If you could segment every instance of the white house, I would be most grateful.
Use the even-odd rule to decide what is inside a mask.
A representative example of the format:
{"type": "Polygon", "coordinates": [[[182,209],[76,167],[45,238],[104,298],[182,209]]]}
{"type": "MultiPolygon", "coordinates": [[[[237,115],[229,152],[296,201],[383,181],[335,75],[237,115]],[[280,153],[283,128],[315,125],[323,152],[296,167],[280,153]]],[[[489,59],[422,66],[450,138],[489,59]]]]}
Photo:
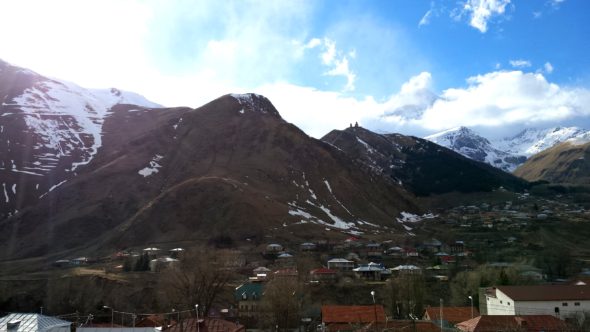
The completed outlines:
{"type": "Polygon", "coordinates": [[[350,271],[354,269],[355,265],[356,264],[352,261],[346,259],[340,258],[335,258],[330,260],[326,263],[329,269],[340,270],[346,270],[350,271]]]}
{"type": "Polygon", "coordinates": [[[545,314],[563,318],[582,314],[584,312],[590,312],[590,285],[535,285],[531,286],[500,286],[480,289],[480,310],[483,315],[541,315],[545,314]]]}

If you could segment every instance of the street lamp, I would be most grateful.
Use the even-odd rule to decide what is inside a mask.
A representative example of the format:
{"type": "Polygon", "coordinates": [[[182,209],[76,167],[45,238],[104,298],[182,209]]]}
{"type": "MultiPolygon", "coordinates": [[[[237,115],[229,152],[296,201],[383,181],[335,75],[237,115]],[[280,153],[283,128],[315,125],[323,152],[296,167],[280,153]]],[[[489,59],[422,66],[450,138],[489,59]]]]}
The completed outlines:
{"type": "Polygon", "coordinates": [[[114,326],[114,309],[111,307],[104,305],[103,304],[103,309],[110,309],[111,311],[111,328],[115,327],[114,326]]]}
{"type": "Polygon", "coordinates": [[[471,295],[469,296],[468,297],[471,303],[471,318],[474,318],[473,302],[473,297],[471,295]]]}
{"type": "Polygon", "coordinates": [[[196,304],[195,306],[196,314],[197,330],[197,332],[200,332],[200,330],[199,315],[198,310],[199,304],[196,304]]]}
{"type": "Polygon", "coordinates": [[[370,293],[372,297],[374,309],[375,323],[375,332],[377,329],[377,314],[376,307],[375,296],[375,292],[373,289],[370,293]]]}

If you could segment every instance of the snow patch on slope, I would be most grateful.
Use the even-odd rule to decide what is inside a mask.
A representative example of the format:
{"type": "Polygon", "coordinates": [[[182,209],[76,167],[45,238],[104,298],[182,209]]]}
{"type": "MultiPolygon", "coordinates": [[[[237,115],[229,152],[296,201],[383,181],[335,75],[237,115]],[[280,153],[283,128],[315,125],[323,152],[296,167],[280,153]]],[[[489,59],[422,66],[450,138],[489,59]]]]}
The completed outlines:
{"type": "MultiPolygon", "coordinates": [[[[39,150],[48,148],[55,151],[54,157],[70,156],[75,153],[80,155],[80,160],[73,163],[70,171],[74,171],[80,166],[88,164],[93,158],[102,144],[102,128],[105,118],[114,104],[133,104],[148,107],[158,107],[159,105],[148,101],[139,95],[114,89],[88,90],[69,82],[53,80],[45,80],[37,82],[32,88],[27,89],[19,96],[15,97],[9,105],[18,107],[24,116],[24,120],[28,128],[39,136],[41,144],[33,148],[34,160],[38,161],[42,156],[39,150]]],[[[56,167],[56,163],[40,169],[45,173],[56,167]]]]}
{"type": "Polygon", "coordinates": [[[149,163],[149,166],[142,169],[138,171],[138,174],[142,175],[143,177],[147,177],[154,174],[159,173],[159,168],[163,167],[157,162],[164,158],[160,155],[155,155],[149,163]]]}

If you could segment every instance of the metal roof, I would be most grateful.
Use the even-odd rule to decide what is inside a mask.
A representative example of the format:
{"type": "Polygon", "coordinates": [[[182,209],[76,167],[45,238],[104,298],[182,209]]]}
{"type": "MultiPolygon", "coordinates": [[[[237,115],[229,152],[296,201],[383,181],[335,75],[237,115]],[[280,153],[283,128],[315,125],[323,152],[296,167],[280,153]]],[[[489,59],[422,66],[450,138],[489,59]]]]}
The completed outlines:
{"type": "Polygon", "coordinates": [[[16,328],[9,331],[22,332],[36,332],[59,331],[69,331],[72,322],[67,321],[57,318],[34,313],[12,313],[8,315],[0,318],[0,331],[8,331],[8,323],[13,323],[19,327],[16,328]]]}

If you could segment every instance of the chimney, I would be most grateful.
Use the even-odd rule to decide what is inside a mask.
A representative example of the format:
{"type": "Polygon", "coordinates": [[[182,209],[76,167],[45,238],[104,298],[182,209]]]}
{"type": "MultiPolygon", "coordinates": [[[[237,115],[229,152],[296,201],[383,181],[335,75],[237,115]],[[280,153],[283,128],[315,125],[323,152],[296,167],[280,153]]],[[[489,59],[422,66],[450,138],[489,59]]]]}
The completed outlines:
{"type": "Polygon", "coordinates": [[[7,331],[17,331],[19,326],[20,326],[21,321],[19,320],[14,320],[7,323],[7,331]]]}

